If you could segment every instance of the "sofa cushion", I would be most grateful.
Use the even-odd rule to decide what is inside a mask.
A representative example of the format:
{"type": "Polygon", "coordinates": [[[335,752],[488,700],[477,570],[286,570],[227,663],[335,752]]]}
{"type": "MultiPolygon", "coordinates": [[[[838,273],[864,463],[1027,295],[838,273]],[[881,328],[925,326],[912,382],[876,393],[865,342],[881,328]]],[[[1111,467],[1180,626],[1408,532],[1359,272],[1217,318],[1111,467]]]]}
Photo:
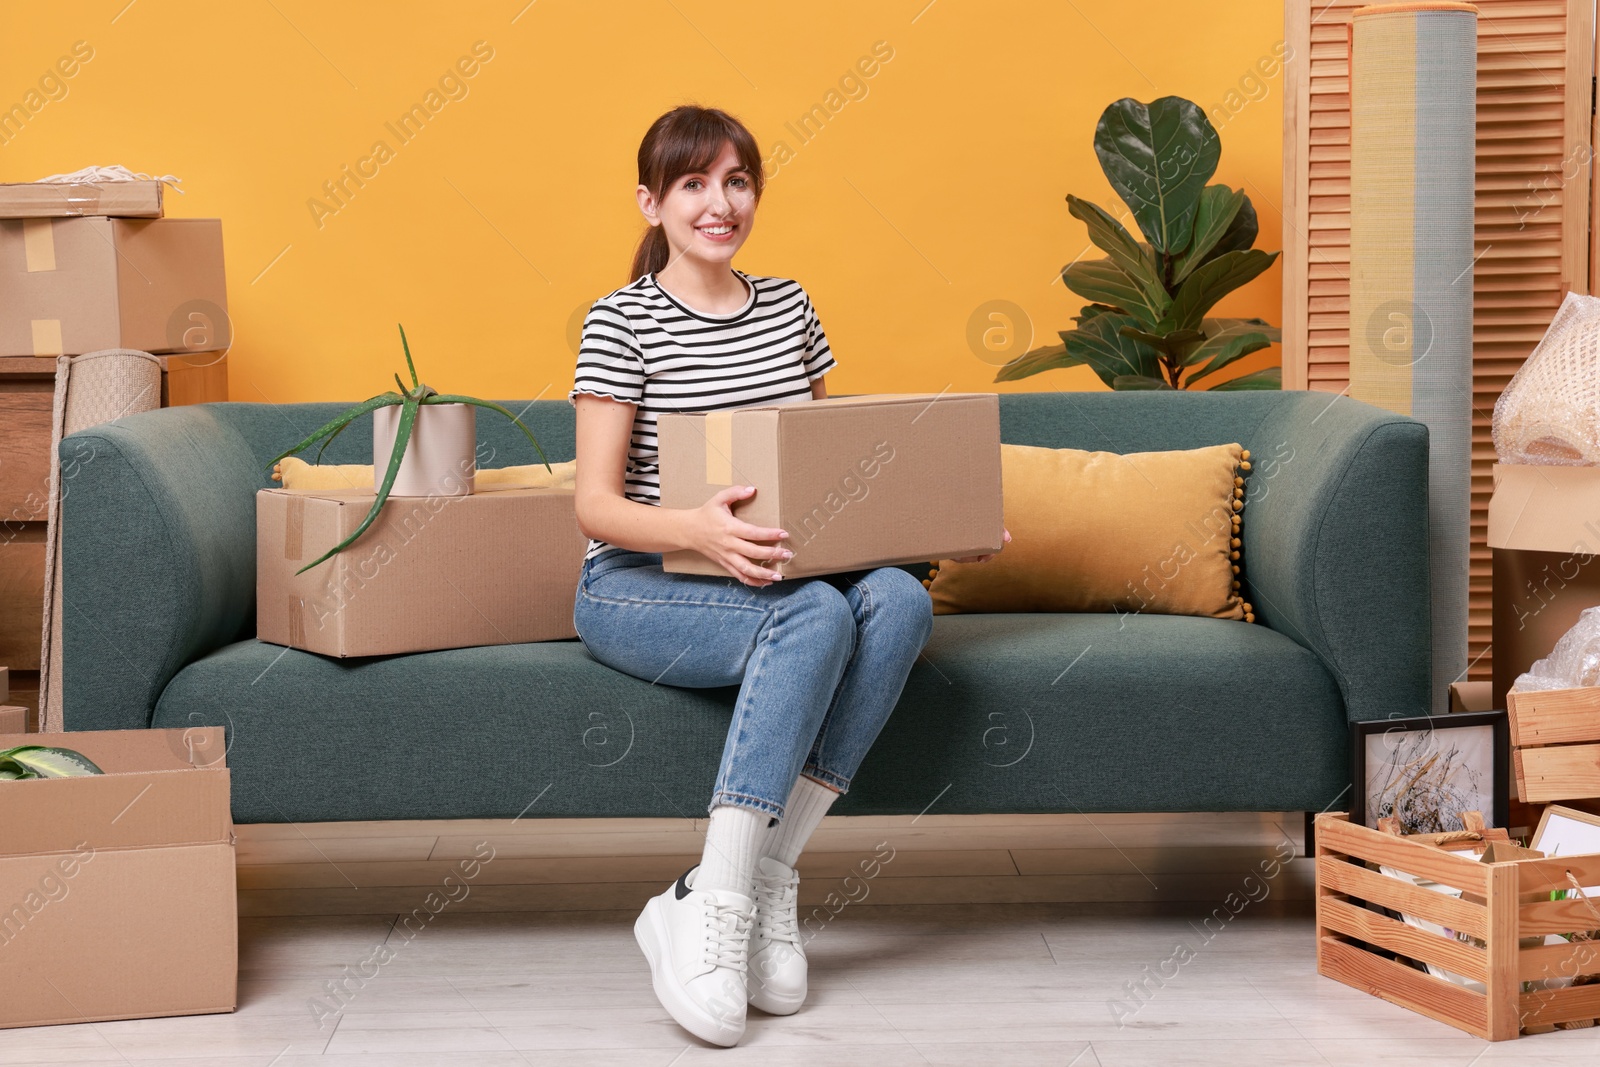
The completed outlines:
{"type": "Polygon", "coordinates": [[[1194,449],[1126,454],[1005,444],[1001,448],[1005,524],[1012,539],[993,559],[980,563],[939,562],[929,585],[935,614],[990,612],[1144,612],[1254,621],[1250,606],[1239,596],[1239,556],[1243,479],[1237,472],[1250,466],[1239,443],[1194,449]]]}
{"type": "MultiPolygon", "coordinates": [[[[1347,723],[1337,685],[1313,652],[1269,628],[1187,616],[1090,614],[941,615],[892,716],[846,796],[832,810],[840,815],[1323,809],[1347,788],[1347,723]]],[[[336,660],[251,640],[229,644],[184,667],[165,688],[154,712],[154,727],[221,725],[227,728],[237,822],[529,817],[704,817],[737,689],[686,690],[633,679],[591,659],[578,641],[466,648],[397,656],[336,660]]]]}

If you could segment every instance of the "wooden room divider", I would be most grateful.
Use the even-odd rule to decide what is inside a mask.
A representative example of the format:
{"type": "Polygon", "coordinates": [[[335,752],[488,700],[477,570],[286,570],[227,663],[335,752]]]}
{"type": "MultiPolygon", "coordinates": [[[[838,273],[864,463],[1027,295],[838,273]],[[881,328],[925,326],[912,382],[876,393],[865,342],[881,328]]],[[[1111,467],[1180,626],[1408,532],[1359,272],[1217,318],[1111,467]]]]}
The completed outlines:
{"type": "MultiPolygon", "coordinates": [[[[1495,401],[1542,335],[1568,290],[1590,294],[1596,189],[1592,188],[1595,47],[1594,0],[1475,0],[1478,12],[1472,386],[1473,415],[1468,679],[1491,678],[1491,563],[1485,539],[1495,457],[1490,428],[1495,401]]],[[[1348,23],[1362,0],[1285,0],[1285,38],[1291,58],[1284,65],[1284,245],[1283,388],[1344,392],[1349,388],[1350,134],[1348,23]]]]}

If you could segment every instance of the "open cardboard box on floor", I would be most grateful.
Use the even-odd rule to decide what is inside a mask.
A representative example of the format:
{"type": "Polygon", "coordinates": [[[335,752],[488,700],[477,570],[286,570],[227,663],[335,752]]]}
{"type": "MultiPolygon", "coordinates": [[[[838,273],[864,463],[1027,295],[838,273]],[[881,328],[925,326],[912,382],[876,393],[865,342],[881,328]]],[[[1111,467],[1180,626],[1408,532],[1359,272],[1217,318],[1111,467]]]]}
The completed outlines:
{"type": "MultiPolygon", "coordinates": [[[[691,414],[662,414],[657,422],[662,506],[693,509],[730,485],[754,485],[756,493],[732,507],[734,516],[760,526],[785,529],[794,558],[769,564],[785,577],[800,577],[1000,551],[1003,538],[998,394],[989,393],[873,394],[691,414]]],[[[663,553],[664,571],[725,576],[723,566],[690,549],[663,553]]]]}
{"type": "Polygon", "coordinates": [[[43,356],[76,355],[107,348],[124,347],[156,354],[223,350],[231,346],[220,219],[128,219],[93,216],[0,221],[0,356],[43,356]]]}
{"type": "Polygon", "coordinates": [[[371,526],[350,546],[302,574],[295,573],[356,530],[376,499],[371,489],[313,490],[268,489],[257,492],[257,638],[334,657],[368,656],[572,638],[576,588],[588,542],[577,526],[572,489],[519,487],[454,497],[390,497],[371,526]]]}
{"type": "Polygon", "coordinates": [[[83,777],[0,782],[0,1014],[0,1026],[8,1027],[223,1012],[236,1008],[237,952],[235,849],[223,727],[0,735],[0,750],[33,743],[70,748],[93,760],[106,774],[83,777]]]}
{"type": "Polygon", "coordinates": [[[1495,464],[1493,468],[1495,486],[1488,513],[1487,543],[1493,558],[1492,629],[1493,656],[1491,708],[1506,708],[1506,696],[1517,677],[1550,652],[1560,637],[1576,624],[1583,609],[1600,605],[1600,467],[1495,464]]]}

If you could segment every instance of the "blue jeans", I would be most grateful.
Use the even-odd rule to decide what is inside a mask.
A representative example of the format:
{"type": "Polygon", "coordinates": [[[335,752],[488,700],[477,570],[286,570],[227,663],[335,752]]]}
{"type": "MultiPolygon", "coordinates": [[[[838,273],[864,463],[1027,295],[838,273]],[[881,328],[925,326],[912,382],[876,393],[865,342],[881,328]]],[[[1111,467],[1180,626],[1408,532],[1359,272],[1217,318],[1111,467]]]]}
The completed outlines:
{"type": "Polygon", "coordinates": [[[891,567],[811,578],[787,578],[763,587],[747,586],[733,577],[664,573],[660,555],[610,547],[584,564],[578,586],[573,622],[586,649],[596,660],[639,679],[685,687],[740,686],[708,811],[732,803],[781,817],[787,797],[801,773],[843,793],[897,703],[912,664],[932,634],[932,611],[929,593],[911,573],[891,567]]]}

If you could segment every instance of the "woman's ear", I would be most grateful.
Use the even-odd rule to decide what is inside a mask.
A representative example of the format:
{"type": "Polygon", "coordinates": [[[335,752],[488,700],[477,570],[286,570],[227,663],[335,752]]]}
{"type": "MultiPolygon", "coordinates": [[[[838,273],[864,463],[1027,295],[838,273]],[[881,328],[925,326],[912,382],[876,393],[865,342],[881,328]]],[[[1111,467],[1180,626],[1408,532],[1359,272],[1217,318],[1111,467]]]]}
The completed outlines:
{"type": "Polygon", "coordinates": [[[646,186],[640,183],[635,191],[641,212],[645,215],[651,226],[660,225],[657,202],[646,186]]]}

